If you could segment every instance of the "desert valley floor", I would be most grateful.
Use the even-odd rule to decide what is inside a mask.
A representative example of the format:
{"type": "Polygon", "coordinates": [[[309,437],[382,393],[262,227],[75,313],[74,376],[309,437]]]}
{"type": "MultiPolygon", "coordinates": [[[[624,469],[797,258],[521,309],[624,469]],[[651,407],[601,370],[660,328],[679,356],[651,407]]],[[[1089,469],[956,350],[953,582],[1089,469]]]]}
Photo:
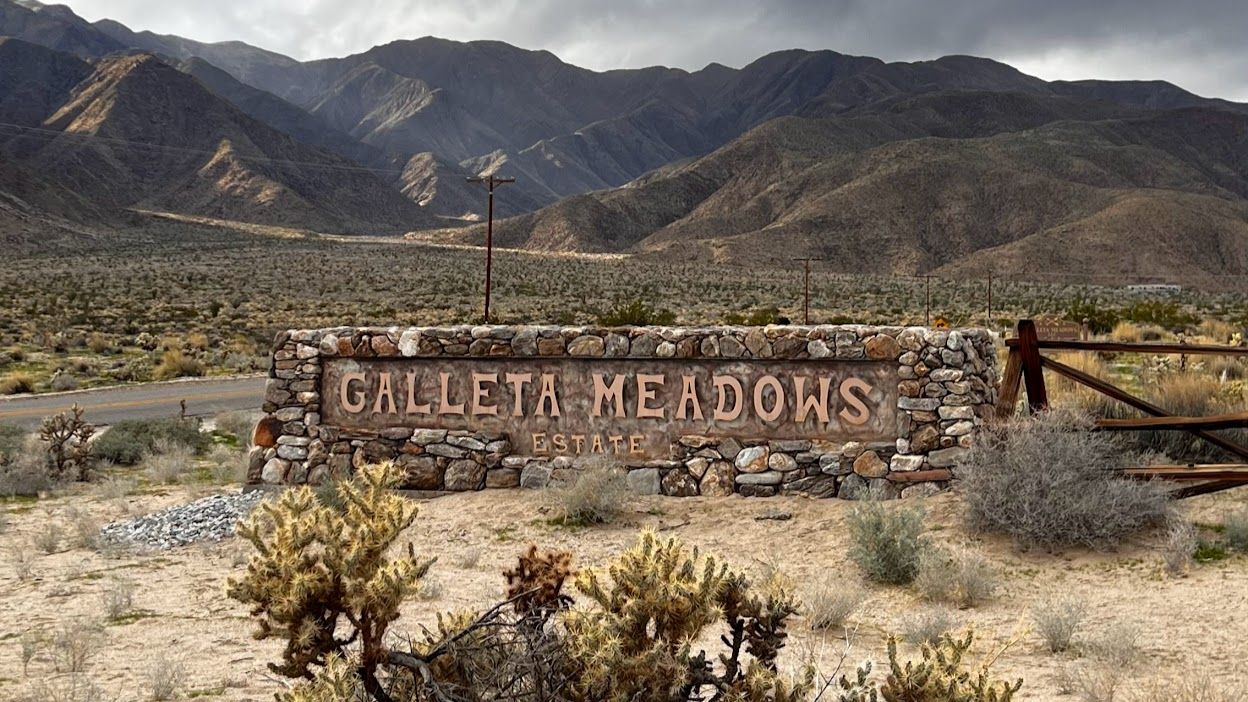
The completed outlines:
{"type": "MultiPolygon", "coordinates": [[[[19,579],[17,564],[6,561],[0,578],[0,699],[27,699],[32,689],[55,690],[73,676],[56,672],[51,650],[45,646],[24,666],[22,634],[33,630],[51,636],[81,623],[97,628],[84,675],[101,689],[104,699],[140,699],[152,666],[168,660],[183,666],[183,697],[226,700],[268,700],[287,683],[265,667],[280,656],[277,641],[255,642],[245,607],[225,597],[225,578],[243,571],[245,544],[235,537],[219,543],[144,553],[102,553],[69,546],[49,555],[25,553],[32,569],[28,580],[19,579]],[[121,577],[136,584],[133,613],[112,624],[104,621],[102,597],[111,582],[121,577]]],[[[967,544],[986,555],[1000,573],[1000,590],[989,603],[952,614],[958,626],[972,625],[977,633],[976,655],[990,655],[1013,640],[993,669],[1006,678],[1025,678],[1023,699],[1047,702],[1078,699],[1065,690],[1068,669],[1097,665],[1073,654],[1050,654],[1031,630],[1031,608],[1055,595],[1076,597],[1087,602],[1089,617],[1082,630],[1090,636],[1120,624],[1137,628],[1140,644],[1114,699],[1134,700],[1158,680],[1205,675],[1231,691],[1248,685],[1248,643],[1242,624],[1248,617],[1248,557],[1241,555],[1195,565],[1184,578],[1165,576],[1158,545],[1165,534],[1148,534],[1110,552],[1021,553],[1004,539],[972,536],[961,524],[959,496],[948,493],[922,499],[929,535],[938,542],[967,544]]],[[[853,502],[799,498],[637,498],[616,524],[584,528],[554,527],[545,515],[549,499],[537,490],[460,493],[421,502],[419,517],[407,535],[419,554],[439,556],[428,584],[395,627],[413,634],[438,611],[483,607],[499,599],[502,572],[529,543],[572,550],[579,564],[600,563],[632,542],[641,526],[650,526],[722,556],[732,564],[755,572],[777,566],[805,593],[825,581],[857,582],[857,571],[846,558],[845,521],[853,502]]],[[[0,550],[13,558],[40,530],[86,517],[107,520],[159,510],[210,492],[212,488],[174,487],[123,497],[83,494],[5,505],[9,524],[0,538],[0,550]]],[[[852,642],[847,668],[869,657],[882,666],[886,632],[899,630],[902,619],[926,608],[908,589],[871,586],[866,604],[851,618],[852,642]]],[[[835,667],[845,643],[840,631],[814,635],[800,618],[783,660],[794,664],[812,655],[828,670],[835,667]]],[[[1188,517],[1205,529],[1229,511],[1248,505],[1248,492],[1241,490],[1187,500],[1188,517]]]]}

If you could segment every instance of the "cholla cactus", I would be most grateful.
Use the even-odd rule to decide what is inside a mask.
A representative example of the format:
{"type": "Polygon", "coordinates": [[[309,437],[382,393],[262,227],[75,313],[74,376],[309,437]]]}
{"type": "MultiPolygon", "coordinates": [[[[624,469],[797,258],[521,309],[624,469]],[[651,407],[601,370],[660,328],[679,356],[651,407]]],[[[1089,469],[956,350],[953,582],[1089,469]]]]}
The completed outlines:
{"type": "Polygon", "coordinates": [[[520,555],[516,568],[503,572],[507,585],[505,593],[506,600],[513,602],[515,610],[519,615],[543,614],[566,603],[567,599],[562,593],[564,582],[574,573],[571,553],[566,551],[540,551],[536,545],[531,545],[526,553],[520,555]]]}
{"type": "Polygon", "coordinates": [[[46,445],[53,480],[62,480],[68,477],[78,481],[87,481],[91,463],[91,446],[90,441],[95,432],[95,426],[83,420],[83,408],[75,404],[68,411],[44,418],[39,429],[40,440],[46,445]]]}
{"type": "Polygon", "coordinates": [[[753,593],[747,580],[710,556],[705,556],[673,539],[663,540],[647,529],[634,547],[620,555],[604,573],[592,570],[580,572],[575,586],[598,606],[592,610],[573,610],[564,617],[568,653],[576,670],[571,690],[573,699],[611,702],[640,699],[679,702],[707,699],[723,702],[788,701],[803,699],[809,694],[812,676],[808,671],[792,686],[783,682],[776,673],[775,656],[783,645],[786,619],[796,611],[795,600],[780,579],[768,583],[761,595],[753,593]],[[719,656],[720,668],[716,671],[705,651],[693,652],[692,645],[708,626],[725,621],[730,633],[723,639],[729,650],[719,656]],[[702,694],[703,687],[713,690],[709,699],[702,694]],[[742,655],[753,657],[744,665],[742,655]]]}
{"type": "Polygon", "coordinates": [[[898,663],[896,638],[891,636],[888,645],[890,673],[879,691],[885,702],[1010,702],[1022,684],[1022,679],[1012,684],[992,679],[986,666],[981,666],[974,676],[964,668],[963,659],[974,640],[973,632],[968,631],[963,639],[956,639],[946,633],[936,644],[922,644],[921,659],[903,664],[898,663]]]}
{"type": "Polygon", "coordinates": [[[266,501],[238,530],[257,550],[243,578],[229,580],[228,595],[252,606],[252,615],[260,619],[256,638],[285,638],[282,664],[269,667],[285,676],[313,678],[315,667],[326,667],[334,655],[356,655],[359,674],[367,689],[376,686],[375,671],[390,655],[383,642],[387,628],[399,615],[399,606],[433,562],[417,560],[409,543],[407,556],[396,558],[387,555],[404,529],[411,525],[417,513],[416,506],[392,490],[402,476],[389,465],[364,467],[351,479],[336,486],[346,509],[336,510],[322,505],[309,487],[286,490],[277,501],[266,501]]]}

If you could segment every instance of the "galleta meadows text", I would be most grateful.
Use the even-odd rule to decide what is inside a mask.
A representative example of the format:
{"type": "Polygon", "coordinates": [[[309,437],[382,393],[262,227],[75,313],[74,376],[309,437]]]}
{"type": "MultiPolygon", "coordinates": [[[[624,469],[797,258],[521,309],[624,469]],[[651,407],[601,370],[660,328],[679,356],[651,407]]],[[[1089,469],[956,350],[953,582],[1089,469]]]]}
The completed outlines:
{"type": "Polygon", "coordinates": [[[893,364],[849,361],[804,361],[644,359],[413,359],[343,359],[327,362],[321,394],[325,422],[347,429],[379,430],[388,427],[442,428],[507,433],[519,453],[546,455],[621,454],[631,458],[665,458],[672,441],[684,435],[761,436],[777,439],[885,440],[896,434],[896,371],[893,364]]]}

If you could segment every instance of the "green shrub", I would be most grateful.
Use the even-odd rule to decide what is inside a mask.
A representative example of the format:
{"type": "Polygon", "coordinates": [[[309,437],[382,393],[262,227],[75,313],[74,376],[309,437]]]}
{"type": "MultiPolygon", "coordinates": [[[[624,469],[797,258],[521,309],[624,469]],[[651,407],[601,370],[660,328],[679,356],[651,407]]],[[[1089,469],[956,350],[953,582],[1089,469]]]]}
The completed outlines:
{"type": "Polygon", "coordinates": [[[618,303],[609,310],[598,315],[598,324],[610,327],[623,326],[672,325],[675,320],[675,314],[671,311],[652,308],[644,301],[639,299],[635,299],[630,301],[618,303]]]}
{"type": "Polygon", "coordinates": [[[154,452],[161,441],[182,445],[195,452],[206,451],[211,439],[199,431],[198,424],[191,420],[161,419],[157,420],[126,420],[115,424],[94,443],[95,455],[121,465],[133,465],[139,462],[146,453],[154,452]]]}
{"type": "Polygon", "coordinates": [[[1174,509],[1163,484],[1125,479],[1114,474],[1131,460],[1107,433],[1090,431],[1091,423],[1086,418],[1054,411],[1031,418],[1002,424],[983,432],[959,470],[959,488],[963,494],[967,518],[972,528],[1008,534],[1022,547],[1111,546],[1144,528],[1166,524],[1174,509]]]}
{"type": "Polygon", "coordinates": [[[850,557],[872,581],[888,584],[904,584],[912,582],[918,573],[921,553],[927,543],[923,535],[923,512],[916,507],[900,506],[886,508],[882,502],[868,498],[857,505],[849,516],[850,557]]]}
{"type": "Polygon", "coordinates": [[[4,464],[20,450],[26,438],[30,434],[26,430],[20,427],[12,425],[0,425],[0,465],[4,464]]]}
{"type": "Polygon", "coordinates": [[[1229,514],[1223,520],[1223,531],[1224,537],[1229,547],[1237,551],[1248,553],[1248,508],[1243,508],[1229,514]]]}

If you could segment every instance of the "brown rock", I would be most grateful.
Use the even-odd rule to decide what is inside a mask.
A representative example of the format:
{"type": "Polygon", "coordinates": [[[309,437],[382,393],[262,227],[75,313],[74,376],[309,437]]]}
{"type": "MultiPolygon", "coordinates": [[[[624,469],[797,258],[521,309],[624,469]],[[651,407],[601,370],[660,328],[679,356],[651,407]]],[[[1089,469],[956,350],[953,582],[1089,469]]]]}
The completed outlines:
{"type": "Polygon", "coordinates": [[[865,351],[867,358],[874,360],[893,360],[898,358],[901,353],[901,349],[897,341],[890,336],[883,334],[878,334],[869,338],[865,343],[865,351]]]}
{"type": "Polygon", "coordinates": [[[556,338],[550,339],[544,338],[538,340],[537,345],[538,355],[543,356],[561,356],[564,352],[564,341],[560,338],[556,338]]]}
{"type": "Polygon", "coordinates": [[[675,469],[667,472],[662,481],[662,491],[664,495],[681,497],[694,496],[698,494],[699,482],[684,469],[675,469]]]}
{"type": "Polygon", "coordinates": [[[926,453],[939,447],[940,433],[938,429],[933,425],[929,424],[925,424],[911,435],[910,442],[910,451],[913,453],[926,453]]]}
{"type": "Polygon", "coordinates": [[[708,467],[701,480],[699,487],[702,495],[723,497],[732,495],[734,491],[735,479],[735,471],[732,463],[725,461],[715,461],[708,467]]]}
{"type": "Polygon", "coordinates": [[[865,478],[881,478],[888,474],[888,464],[880,458],[878,454],[874,451],[866,451],[854,461],[853,468],[855,473],[865,478]]]}
{"type": "Polygon", "coordinates": [[[520,470],[509,468],[498,468],[490,470],[486,473],[485,487],[488,489],[511,488],[519,487],[520,481],[520,470]]]}
{"type": "Polygon", "coordinates": [[[371,342],[371,348],[377,356],[395,356],[399,355],[397,345],[391,341],[387,335],[380,334],[372,337],[371,342]]]}
{"type": "Polygon", "coordinates": [[[406,472],[406,477],[402,484],[403,489],[426,490],[439,490],[442,486],[442,470],[438,467],[436,459],[430,456],[410,456],[404,455],[395,464],[406,472]]]}
{"type": "Polygon", "coordinates": [[[258,422],[253,433],[253,438],[252,442],[254,446],[267,448],[276,446],[277,442],[277,438],[281,435],[283,423],[279,420],[272,417],[265,417],[258,422]]]}
{"type": "Polygon", "coordinates": [[[444,480],[446,489],[454,491],[468,491],[481,489],[486,475],[486,470],[484,466],[471,459],[459,459],[450,461],[445,472],[444,480]]]}

